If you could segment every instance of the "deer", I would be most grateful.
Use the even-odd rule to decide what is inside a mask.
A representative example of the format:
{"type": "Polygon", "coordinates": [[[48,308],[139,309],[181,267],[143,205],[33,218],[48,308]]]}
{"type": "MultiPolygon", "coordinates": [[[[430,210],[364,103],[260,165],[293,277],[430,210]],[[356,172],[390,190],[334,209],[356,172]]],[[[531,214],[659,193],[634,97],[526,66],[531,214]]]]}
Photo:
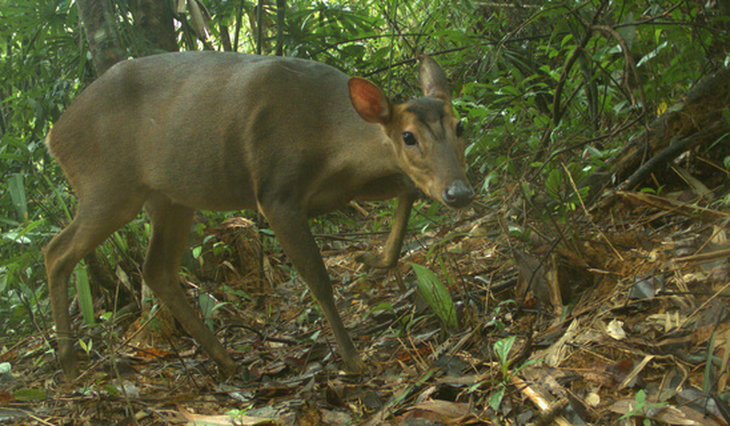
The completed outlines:
{"type": "Polygon", "coordinates": [[[78,377],[78,369],[69,309],[68,281],[77,263],[144,209],[151,223],[151,235],[142,270],[143,280],[218,367],[224,377],[234,376],[238,366],[186,299],[178,274],[196,210],[257,210],[265,218],[287,258],[308,287],[328,323],[345,371],[360,374],[367,370],[336,309],[331,281],[307,219],[345,206],[353,200],[397,200],[392,227],[380,253],[361,253],[356,259],[370,268],[387,269],[397,264],[413,203],[421,193],[452,209],[466,208],[476,195],[466,176],[464,125],[454,114],[446,75],[435,59],[422,56],[417,79],[424,95],[404,103],[393,103],[377,85],[362,77],[351,77],[331,66],[309,60],[287,57],[268,57],[229,52],[175,52],[127,60],[113,66],[86,88],[65,110],[45,138],[48,149],[61,168],[78,200],[72,221],[45,246],[44,254],[52,316],[56,331],[56,356],[66,378],[78,377]]]}

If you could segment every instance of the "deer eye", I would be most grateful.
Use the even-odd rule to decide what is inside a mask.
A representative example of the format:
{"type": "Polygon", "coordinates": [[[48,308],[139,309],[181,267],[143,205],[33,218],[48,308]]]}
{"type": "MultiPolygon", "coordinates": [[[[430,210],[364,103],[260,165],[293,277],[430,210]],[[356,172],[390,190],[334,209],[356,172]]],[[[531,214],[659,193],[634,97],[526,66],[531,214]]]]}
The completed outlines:
{"type": "Polygon", "coordinates": [[[405,144],[411,146],[415,145],[417,144],[417,140],[415,136],[410,132],[403,132],[402,136],[405,144]]]}
{"type": "Polygon", "coordinates": [[[459,121],[457,124],[456,129],[456,133],[457,137],[461,137],[463,134],[465,129],[462,121],[459,121]]]}

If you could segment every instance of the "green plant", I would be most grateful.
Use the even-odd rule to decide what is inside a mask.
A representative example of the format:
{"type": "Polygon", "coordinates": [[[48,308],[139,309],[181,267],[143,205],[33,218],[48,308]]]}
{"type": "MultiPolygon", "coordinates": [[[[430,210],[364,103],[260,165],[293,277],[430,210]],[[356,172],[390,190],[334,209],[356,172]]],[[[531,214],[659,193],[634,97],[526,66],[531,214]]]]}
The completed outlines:
{"type": "Polygon", "coordinates": [[[90,355],[93,348],[93,340],[89,339],[88,343],[82,339],[78,340],[80,346],[88,356],[90,355]]]}
{"type": "MultiPolygon", "coordinates": [[[[252,407],[248,406],[243,408],[229,410],[229,411],[225,414],[229,416],[233,424],[244,424],[244,420],[251,408],[252,407]]],[[[245,424],[260,424],[258,423],[264,424],[268,423],[273,419],[264,419],[262,418],[253,423],[249,419],[245,424]]]]}
{"type": "Polygon", "coordinates": [[[449,330],[457,330],[459,325],[457,316],[455,306],[448,289],[435,273],[427,268],[417,264],[409,263],[416,274],[419,294],[425,300],[427,304],[449,330]]]}
{"type": "Polygon", "coordinates": [[[650,418],[663,409],[667,404],[666,402],[657,402],[655,403],[649,402],[645,391],[642,389],[637,392],[634,398],[635,404],[630,411],[620,417],[620,419],[637,418],[643,418],[642,423],[645,426],[650,426],[652,423],[650,418]]]}
{"type": "Polygon", "coordinates": [[[493,352],[497,355],[499,363],[499,371],[500,377],[497,384],[497,390],[492,393],[489,399],[489,405],[494,411],[498,411],[508,387],[512,380],[513,376],[526,367],[540,361],[535,359],[530,359],[520,365],[516,369],[511,369],[512,360],[509,359],[510,352],[516,340],[517,336],[513,335],[506,338],[501,339],[495,342],[493,346],[493,352]]]}
{"type": "Polygon", "coordinates": [[[75,276],[76,288],[79,300],[79,306],[86,325],[91,326],[95,325],[94,305],[89,281],[88,272],[85,263],[81,262],[76,268],[74,275],[75,276]]]}
{"type": "Polygon", "coordinates": [[[204,320],[206,324],[211,330],[216,330],[213,323],[214,315],[215,311],[228,304],[225,302],[218,302],[214,297],[207,293],[203,292],[198,297],[198,301],[201,312],[204,320]]]}

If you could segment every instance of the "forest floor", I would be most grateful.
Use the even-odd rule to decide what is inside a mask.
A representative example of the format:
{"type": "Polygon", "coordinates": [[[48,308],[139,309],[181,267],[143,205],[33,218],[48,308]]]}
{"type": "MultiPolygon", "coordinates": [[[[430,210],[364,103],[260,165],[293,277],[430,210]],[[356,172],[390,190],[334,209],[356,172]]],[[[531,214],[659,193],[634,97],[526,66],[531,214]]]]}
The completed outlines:
{"type": "MultiPolygon", "coordinates": [[[[79,348],[83,375],[70,383],[62,378],[49,344],[50,328],[5,346],[0,357],[0,424],[75,425],[231,425],[570,425],[657,424],[727,426],[730,411],[721,394],[727,389],[730,339],[727,311],[730,284],[726,227],[728,214],[681,201],[687,194],[655,196],[639,193],[614,194],[611,206],[593,211],[578,210],[567,222],[513,222],[522,208],[475,206],[461,213],[445,213],[439,224],[410,232],[405,253],[395,270],[368,274],[354,259],[357,250],[378,248],[386,236],[345,234],[317,238],[334,283],[340,312],[370,370],[361,377],[343,374],[329,329],[302,283],[286,272],[286,259],[280,252],[265,250],[263,261],[265,280],[250,279],[241,262],[260,248],[242,243],[246,222],[234,220],[213,231],[233,249],[208,262],[218,268],[211,273],[217,285],[196,282],[189,274],[182,281],[193,298],[201,287],[222,302],[212,316],[218,336],[242,369],[236,377],[222,382],[213,363],[190,338],[180,333],[157,339],[137,333],[145,325],[174,332],[176,327],[164,327],[164,310],[148,321],[121,321],[85,330],[86,351],[79,348]],[[458,313],[458,327],[445,327],[425,301],[409,262],[429,267],[449,289],[458,313]]],[[[363,229],[361,213],[372,206],[366,205],[345,215],[359,218],[351,228],[363,229]]]]}

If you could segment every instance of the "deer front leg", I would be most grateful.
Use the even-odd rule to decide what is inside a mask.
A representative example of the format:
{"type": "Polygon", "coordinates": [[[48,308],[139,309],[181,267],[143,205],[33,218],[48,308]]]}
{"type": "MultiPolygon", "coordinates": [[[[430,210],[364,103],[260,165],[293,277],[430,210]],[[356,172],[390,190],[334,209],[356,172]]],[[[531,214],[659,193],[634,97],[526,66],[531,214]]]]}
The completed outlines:
{"type": "Polygon", "coordinates": [[[379,254],[364,252],[357,255],[356,260],[370,268],[381,269],[389,269],[396,265],[407,229],[408,222],[412,206],[417,196],[417,191],[411,186],[403,189],[397,197],[397,206],[392,227],[387,240],[379,254]]]}
{"type": "Polygon", "coordinates": [[[273,205],[260,204],[262,212],[268,221],[286,255],[307,285],[322,311],[331,328],[346,371],[354,373],[362,373],[366,368],[349,336],[337,311],[334,300],[332,286],[318,247],[315,242],[309,227],[306,214],[291,206],[275,201],[273,205]]]}

